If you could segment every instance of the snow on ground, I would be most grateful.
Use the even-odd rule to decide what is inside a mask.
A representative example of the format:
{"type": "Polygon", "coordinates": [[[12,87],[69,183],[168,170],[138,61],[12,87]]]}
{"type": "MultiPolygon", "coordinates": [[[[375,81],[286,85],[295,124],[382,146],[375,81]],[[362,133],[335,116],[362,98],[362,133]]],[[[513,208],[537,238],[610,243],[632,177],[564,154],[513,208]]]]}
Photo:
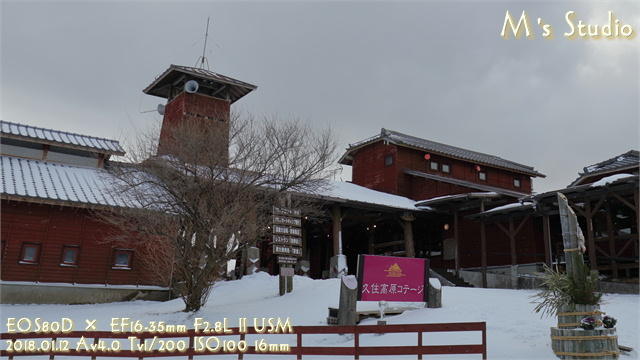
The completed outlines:
{"type": "MultiPolygon", "coordinates": [[[[87,319],[97,319],[98,330],[110,330],[111,317],[127,318],[147,324],[151,321],[163,321],[168,324],[185,325],[191,329],[197,317],[213,323],[227,319],[230,327],[238,326],[238,319],[290,318],[292,325],[325,325],[329,307],[337,307],[339,296],[339,279],[315,280],[296,276],[294,280],[294,291],[282,297],[278,295],[278,278],[261,272],[238,281],[222,282],[216,284],[205,307],[195,314],[181,312],[184,303],[179,299],[167,302],[142,301],[88,305],[0,305],[2,320],[0,331],[7,332],[7,318],[40,318],[44,321],[60,321],[61,317],[71,318],[76,326],[75,330],[84,330],[87,319]]],[[[550,329],[557,319],[548,317],[542,318],[533,311],[532,297],[537,291],[443,287],[443,307],[439,309],[429,309],[423,308],[407,311],[400,315],[386,317],[388,324],[403,324],[483,321],[487,323],[488,359],[557,359],[551,350],[550,329]]],[[[630,355],[622,355],[619,359],[636,359],[639,346],[640,295],[606,294],[601,309],[618,320],[617,328],[620,344],[634,348],[630,355]]],[[[471,333],[425,333],[424,340],[426,344],[480,343],[479,335],[471,333]]],[[[395,334],[367,334],[361,336],[361,345],[412,345],[413,337],[395,334]]],[[[316,335],[304,337],[304,346],[316,344],[342,346],[353,344],[353,335],[316,335]]],[[[425,359],[480,359],[480,355],[456,356],[425,356],[425,359]]],[[[295,339],[290,335],[278,335],[266,341],[295,344],[295,339]]],[[[360,358],[381,360],[412,359],[417,357],[387,356],[360,358]]],[[[351,357],[304,356],[305,359],[340,360],[351,357]]],[[[287,359],[292,357],[282,356],[253,357],[245,354],[245,359],[287,359]]],[[[377,319],[368,319],[361,321],[360,326],[375,325],[377,319]]],[[[365,303],[358,306],[377,308],[377,304],[365,303]]],[[[228,358],[223,356],[214,356],[215,360],[228,358]]],[[[6,343],[2,341],[1,348],[6,349],[6,343]]],[[[391,307],[399,305],[391,303],[391,307]]]]}

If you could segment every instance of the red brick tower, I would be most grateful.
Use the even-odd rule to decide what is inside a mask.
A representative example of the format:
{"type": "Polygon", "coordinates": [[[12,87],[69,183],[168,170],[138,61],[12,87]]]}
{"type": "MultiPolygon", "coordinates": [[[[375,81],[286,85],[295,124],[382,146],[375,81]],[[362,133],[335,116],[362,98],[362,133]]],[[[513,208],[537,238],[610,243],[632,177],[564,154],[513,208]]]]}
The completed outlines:
{"type": "Polygon", "coordinates": [[[230,105],[258,87],[205,69],[174,65],[171,65],[164,73],[159,76],[143,91],[145,94],[159,96],[168,100],[164,110],[163,122],[157,151],[157,155],[165,155],[169,150],[171,128],[188,122],[204,124],[209,131],[214,131],[228,149],[230,105]]]}

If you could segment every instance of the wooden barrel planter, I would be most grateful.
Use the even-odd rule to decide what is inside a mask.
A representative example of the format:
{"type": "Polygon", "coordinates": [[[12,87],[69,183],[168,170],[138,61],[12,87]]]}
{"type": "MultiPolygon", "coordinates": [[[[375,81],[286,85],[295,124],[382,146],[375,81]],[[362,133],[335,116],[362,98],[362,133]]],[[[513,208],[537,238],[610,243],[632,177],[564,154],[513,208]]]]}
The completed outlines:
{"type": "Polygon", "coordinates": [[[557,313],[558,319],[558,328],[565,329],[569,329],[578,328],[582,319],[586,317],[591,317],[595,319],[597,324],[602,325],[602,316],[603,312],[600,311],[599,305],[570,304],[560,306],[557,313]]]}
{"type": "Polygon", "coordinates": [[[558,309],[558,326],[551,328],[552,349],[556,355],[561,359],[617,359],[619,355],[617,336],[615,328],[607,329],[602,327],[602,316],[604,312],[600,311],[599,305],[570,304],[562,306],[558,309]],[[581,320],[586,317],[591,317],[595,319],[597,328],[593,330],[585,330],[579,327],[581,320]]]}
{"type": "Polygon", "coordinates": [[[552,348],[557,357],[561,359],[618,359],[619,353],[617,336],[615,328],[608,329],[604,328],[598,328],[593,330],[573,329],[562,329],[554,327],[551,330],[552,348]]]}

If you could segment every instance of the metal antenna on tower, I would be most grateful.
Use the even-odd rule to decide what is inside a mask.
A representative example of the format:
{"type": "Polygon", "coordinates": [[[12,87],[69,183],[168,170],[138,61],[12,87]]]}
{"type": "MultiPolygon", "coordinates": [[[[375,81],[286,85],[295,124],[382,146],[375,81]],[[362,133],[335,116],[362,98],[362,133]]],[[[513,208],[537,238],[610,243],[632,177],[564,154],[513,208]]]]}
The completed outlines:
{"type": "Polygon", "coordinates": [[[208,32],[210,17],[208,17],[207,20],[207,24],[205,36],[203,51],[203,52],[202,56],[197,60],[202,64],[200,64],[200,68],[204,69],[205,63],[206,60],[207,69],[209,69],[209,66],[208,61],[205,56],[206,50],[207,40],[208,36],[208,32]]]}

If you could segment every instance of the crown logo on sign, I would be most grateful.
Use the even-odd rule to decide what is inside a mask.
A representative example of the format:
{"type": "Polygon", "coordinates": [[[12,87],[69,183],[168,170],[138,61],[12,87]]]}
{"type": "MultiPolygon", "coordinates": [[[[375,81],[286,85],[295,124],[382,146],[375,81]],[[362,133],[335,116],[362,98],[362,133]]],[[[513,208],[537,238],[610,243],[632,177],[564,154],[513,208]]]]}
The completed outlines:
{"type": "Polygon", "coordinates": [[[389,267],[389,269],[383,271],[388,272],[387,277],[400,277],[405,276],[407,275],[402,273],[402,269],[396,264],[398,263],[394,263],[393,265],[389,267]]]}

